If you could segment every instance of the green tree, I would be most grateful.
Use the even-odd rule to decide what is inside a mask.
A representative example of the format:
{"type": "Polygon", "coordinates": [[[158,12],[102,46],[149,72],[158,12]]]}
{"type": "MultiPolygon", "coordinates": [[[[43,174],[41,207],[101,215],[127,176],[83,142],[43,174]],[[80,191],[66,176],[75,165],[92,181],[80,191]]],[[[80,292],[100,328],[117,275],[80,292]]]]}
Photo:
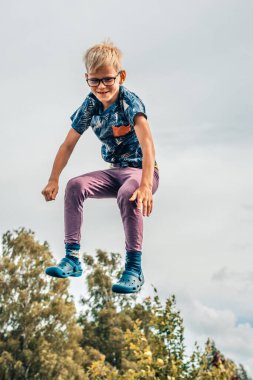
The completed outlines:
{"type": "Polygon", "coordinates": [[[116,280],[121,274],[120,268],[121,256],[115,253],[109,254],[98,249],[95,258],[88,255],[84,255],[86,279],[87,283],[88,297],[81,299],[84,309],[79,318],[79,322],[83,329],[82,347],[86,349],[92,347],[102,353],[108,363],[118,369],[121,375],[140,377],[140,373],[149,374],[150,378],[166,378],[171,375],[175,375],[177,379],[186,379],[188,365],[184,361],[185,350],[183,334],[184,330],[181,316],[175,305],[175,297],[171,296],[167,301],[165,307],[160,302],[156,289],[154,298],[149,297],[137,304],[135,295],[125,296],[112,293],[111,289],[112,281],[116,280]],[[150,358],[144,358],[151,352],[153,369],[148,370],[150,358]],[[143,354],[143,361],[139,358],[143,354]]]}
{"type": "Polygon", "coordinates": [[[249,378],[242,364],[239,364],[239,368],[237,370],[237,376],[239,380],[253,380],[250,377],[249,378]]]}
{"type": "Polygon", "coordinates": [[[69,283],[68,279],[55,279],[44,275],[44,267],[54,264],[47,242],[41,244],[35,240],[33,232],[22,229],[12,232],[8,232],[3,235],[3,246],[0,263],[0,380],[52,380],[208,380],[250,380],[242,365],[238,367],[218,350],[212,340],[208,339],[203,351],[196,344],[191,356],[186,358],[185,349],[183,320],[176,306],[175,296],[171,295],[165,303],[161,302],[155,288],[153,297],[148,297],[138,303],[136,295],[128,296],[117,295],[111,292],[111,283],[121,275],[120,267],[121,255],[97,250],[95,258],[84,254],[86,270],[87,296],[82,298],[82,311],[77,319],[74,303],[67,290],[69,283]]]}
{"type": "Polygon", "coordinates": [[[132,308],[131,306],[136,296],[129,297],[115,294],[111,292],[112,281],[119,277],[121,273],[120,269],[120,255],[115,253],[109,254],[101,250],[97,250],[95,260],[92,256],[85,254],[83,258],[85,263],[86,269],[85,268],[88,296],[82,298],[81,302],[83,306],[83,310],[79,318],[79,322],[83,330],[83,338],[81,342],[82,347],[86,349],[94,348],[105,356],[107,362],[118,369],[128,368],[129,364],[126,359],[122,360],[122,352],[125,344],[124,339],[124,334],[129,327],[133,326],[133,320],[125,311],[132,308]]]}
{"type": "Polygon", "coordinates": [[[71,379],[86,379],[82,364],[86,355],[79,343],[82,333],[81,328],[76,324],[75,305],[67,290],[69,281],[50,278],[44,275],[44,268],[52,264],[52,257],[47,243],[41,244],[35,240],[32,232],[24,229],[20,229],[12,233],[8,231],[3,236],[3,247],[0,259],[0,374],[0,380],[21,379],[56,379],[60,380],[71,379]]]}
{"type": "Polygon", "coordinates": [[[83,329],[83,337],[81,344],[84,349],[92,348],[104,355],[97,360],[87,363],[88,374],[93,379],[142,380],[140,379],[175,380],[183,379],[188,380],[239,380],[248,379],[243,367],[238,368],[233,361],[225,358],[215,346],[214,342],[209,339],[206,344],[203,353],[199,348],[196,342],[192,355],[188,358],[185,353],[186,349],[184,342],[184,330],[182,317],[176,307],[176,300],[173,294],[162,304],[155,289],[154,297],[148,297],[138,304],[136,296],[125,296],[113,294],[111,290],[112,281],[119,277],[121,273],[120,269],[121,258],[119,254],[97,250],[95,258],[88,255],[84,255],[86,277],[88,296],[82,299],[83,310],[79,318],[79,322],[83,329]],[[114,367],[114,372],[108,370],[108,366],[114,367]]]}
{"type": "Polygon", "coordinates": [[[222,380],[242,380],[237,374],[237,369],[236,365],[232,360],[225,358],[223,354],[216,348],[214,341],[208,339],[205,345],[205,349],[202,353],[198,349],[197,356],[197,365],[194,370],[191,374],[191,379],[204,380],[208,379],[215,380],[217,379],[222,380]]]}

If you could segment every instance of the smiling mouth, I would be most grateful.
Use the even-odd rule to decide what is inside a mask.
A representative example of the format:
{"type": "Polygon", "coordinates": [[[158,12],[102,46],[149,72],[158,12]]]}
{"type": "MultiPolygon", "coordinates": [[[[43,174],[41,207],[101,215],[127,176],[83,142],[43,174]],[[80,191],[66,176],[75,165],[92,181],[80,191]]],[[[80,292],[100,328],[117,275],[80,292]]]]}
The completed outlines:
{"type": "Polygon", "coordinates": [[[105,94],[109,92],[109,91],[105,92],[96,92],[99,94],[105,94]]]}

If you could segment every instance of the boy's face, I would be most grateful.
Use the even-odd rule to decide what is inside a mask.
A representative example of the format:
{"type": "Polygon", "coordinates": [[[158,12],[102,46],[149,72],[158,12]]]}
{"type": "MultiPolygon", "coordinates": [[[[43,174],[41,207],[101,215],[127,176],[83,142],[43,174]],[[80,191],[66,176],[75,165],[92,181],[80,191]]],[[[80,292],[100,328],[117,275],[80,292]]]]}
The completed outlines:
{"type": "Polygon", "coordinates": [[[88,79],[91,91],[104,106],[104,110],[107,108],[117,100],[119,92],[119,87],[124,81],[127,73],[123,70],[117,73],[114,68],[111,66],[106,65],[101,67],[95,71],[92,71],[84,75],[88,79]],[[101,81],[97,86],[93,86],[94,82],[96,85],[96,79],[104,79],[105,84],[101,81]],[[106,85],[109,83],[111,85],[106,85]]]}

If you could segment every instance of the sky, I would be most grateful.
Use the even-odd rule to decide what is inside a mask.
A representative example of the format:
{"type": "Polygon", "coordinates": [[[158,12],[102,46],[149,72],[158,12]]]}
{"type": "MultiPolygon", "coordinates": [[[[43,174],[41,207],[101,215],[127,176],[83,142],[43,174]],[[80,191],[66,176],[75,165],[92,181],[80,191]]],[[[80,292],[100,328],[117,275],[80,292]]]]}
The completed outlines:
{"type": "MultiPolygon", "coordinates": [[[[99,141],[89,128],[81,138],[60,178],[60,190],[55,202],[44,202],[41,192],[48,180],[55,155],[71,126],[69,117],[81,104],[89,91],[84,79],[83,53],[91,46],[109,37],[123,51],[123,67],[127,71],[126,87],[137,94],[144,101],[156,149],[156,157],[160,171],[160,186],[154,197],[154,208],[150,217],[144,219],[143,269],[146,281],[139,299],[152,294],[152,284],[156,287],[163,301],[174,293],[185,324],[186,344],[190,353],[196,340],[203,347],[208,337],[214,339],[219,350],[238,364],[242,363],[250,375],[253,376],[253,255],[252,145],[253,141],[252,124],[253,117],[252,104],[253,31],[252,20],[253,3],[248,0],[204,0],[159,1],[141,0],[124,2],[113,0],[73,1],[59,0],[49,1],[0,1],[1,77],[0,95],[1,107],[0,171],[0,233],[22,227],[34,230],[39,241],[48,241],[55,258],[59,260],[64,255],[63,234],[63,202],[66,183],[71,178],[90,171],[108,168],[108,164],[102,160],[99,141]]],[[[115,199],[97,200],[85,201],[81,246],[83,251],[93,255],[98,248],[111,252],[120,252],[124,258],[124,233],[118,208],[115,199]]],[[[84,278],[71,279],[70,291],[75,297],[78,307],[78,300],[85,291],[84,278]]]]}

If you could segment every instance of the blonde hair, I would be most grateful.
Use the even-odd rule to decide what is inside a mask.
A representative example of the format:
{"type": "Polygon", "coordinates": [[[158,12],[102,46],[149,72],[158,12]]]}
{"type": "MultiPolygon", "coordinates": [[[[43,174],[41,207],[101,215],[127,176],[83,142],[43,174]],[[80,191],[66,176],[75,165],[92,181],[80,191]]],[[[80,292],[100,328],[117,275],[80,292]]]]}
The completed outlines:
{"type": "Polygon", "coordinates": [[[121,64],[122,58],[122,53],[119,48],[118,48],[108,39],[100,43],[95,45],[88,49],[84,54],[83,59],[87,72],[95,71],[101,67],[105,65],[109,65],[113,67],[118,73],[122,68],[121,64]]]}

